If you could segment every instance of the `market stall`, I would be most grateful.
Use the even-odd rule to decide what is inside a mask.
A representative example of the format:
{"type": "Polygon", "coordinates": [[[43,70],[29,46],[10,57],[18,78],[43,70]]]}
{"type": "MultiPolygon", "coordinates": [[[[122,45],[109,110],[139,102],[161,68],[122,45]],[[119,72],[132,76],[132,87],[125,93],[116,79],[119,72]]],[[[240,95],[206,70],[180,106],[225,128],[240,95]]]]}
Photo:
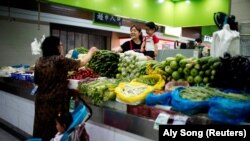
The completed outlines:
{"type": "MultiPolygon", "coordinates": [[[[107,69],[113,76],[109,77],[97,70],[99,69],[98,66],[103,68],[101,62],[97,63],[100,60],[90,61],[89,66],[96,66],[89,69],[95,69],[94,71],[102,77],[102,79],[93,80],[89,82],[84,80],[79,81],[77,89],[79,94],[90,99],[90,103],[100,106],[104,106],[106,101],[115,101],[119,103],[125,104],[129,107],[126,112],[139,111],[142,113],[134,112],[137,115],[156,120],[158,115],[152,116],[153,111],[157,110],[156,106],[167,107],[171,108],[162,110],[163,111],[186,115],[190,117],[200,114],[205,114],[210,119],[215,122],[219,122],[225,124],[245,124],[249,116],[250,112],[248,107],[250,103],[249,86],[249,59],[242,56],[231,56],[227,54],[223,57],[210,57],[210,56],[199,58],[190,57],[188,58],[181,54],[177,54],[173,57],[168,57],[163,61],[159,62],[155,60],[149,60],[141,54],[133,51],[128,51],[124,53],[120,53],[119,61],[114,61],[115,59],[106,62],[111,64],[117,68],[107,69]]],[[[114,53],[110,52],[105,52],[105,57],[101,54],[96,54],[94,58],[106,58],[113,57],[114,53]]],[[[186,125],[186,122],[181,123],[186,125]]]]}
{"type": "MultiPolygon", "coordinates": [[[[175,125],[180,125],[197,124],[201,125],[218,124],[249,124],[250,108],[249,81],[250,77],[249,72],[250,60],[242,56],[234,56],[226,55],[225,57],[217,58],[213,57],[189,58],[181,54],[177,54],[173,57],[167,57],[164,61],[149,60],[142,54],[130,51],[124,53],[118,54],[105,50],[100,50],[93,56],[88,65],[75,72],[69,72],[69,88],[74,95],[83,98],[91,107],[93,111],[93,115],[90,121],[101,124],[106,125],[153,140],[158,140],[158,127],[160,124],[175,125]],[[165,117],[164,122],[158,122],[161,117],[165,117]]],[[[35,86],[32,80],[34,74],[26,75],[31,69],[26,69],[21,73],[12,69],[2,68],[3,75],[0,79],[0,89],[11,94],[33,101],[34,97],[35,86]],[[10,74],[7,70],[11,70],[10,74]]],[[[77,53],[73,51],[68,57],[73,57],[77,53]]],[[[73,58],[77,59],[79,54],[73,58]]]]}

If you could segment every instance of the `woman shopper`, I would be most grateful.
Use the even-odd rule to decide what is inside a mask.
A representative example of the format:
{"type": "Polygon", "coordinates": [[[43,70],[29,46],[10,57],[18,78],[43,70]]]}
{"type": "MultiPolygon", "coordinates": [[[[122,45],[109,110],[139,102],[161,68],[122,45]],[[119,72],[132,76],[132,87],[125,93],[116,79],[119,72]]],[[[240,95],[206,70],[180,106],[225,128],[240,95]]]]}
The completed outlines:
{"type": "Polygon", "coordinates": [[[94,47],[90,48],[88,54],[79,60],[75,60],[64,57],[63,52],[63,47],[58,37],[50,36],[46,37],[41,46],[42,52],[42,56],[37,61],[35,65],[35,72],[34,81],[38,88],[36,93],[35,102],[35,113],[33,133],[33,137],[38,137],[43,139],[41,140],[50,140],[55,135],[57,131],[55,125],[54,120],[57,114],[60,112],[64,113],[69,111],[69,103],[70,97],[67,86],[68,84],[67,77],[68,71],[76,70],[80,67],[86,64],[91,58],[97,49],[94,47]]]}
{"type": "Polygon", "coordinates": [[[142,40],[143,36],[142,37],[141,27],[140,27],[137,25],[132,25],[130,28],[130,32],[131,40],[125,42],[120,46],[113,49],[112,50],[112,51],[117,52],[124,52],[129,50],[133,50],[137,52],[140,52],[141,44],[142,44],[142,40]]]}

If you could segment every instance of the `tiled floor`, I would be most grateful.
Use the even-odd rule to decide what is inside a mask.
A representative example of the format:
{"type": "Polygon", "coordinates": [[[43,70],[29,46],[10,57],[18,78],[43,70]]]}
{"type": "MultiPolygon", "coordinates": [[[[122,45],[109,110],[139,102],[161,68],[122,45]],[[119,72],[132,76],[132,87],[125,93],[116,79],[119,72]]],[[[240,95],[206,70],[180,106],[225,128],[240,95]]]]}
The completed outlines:
{"type": "Polygon", "coordinates": [[[17,138],[3,129],[1,127],[0,130],[0,141],[19,141],[21,140],[17,138]]]}

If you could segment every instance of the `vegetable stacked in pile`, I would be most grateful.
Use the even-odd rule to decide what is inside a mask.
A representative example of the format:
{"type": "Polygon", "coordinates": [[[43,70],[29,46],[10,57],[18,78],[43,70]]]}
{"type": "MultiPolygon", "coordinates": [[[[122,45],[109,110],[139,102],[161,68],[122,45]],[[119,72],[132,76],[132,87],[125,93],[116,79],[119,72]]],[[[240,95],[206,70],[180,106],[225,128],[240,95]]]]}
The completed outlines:
{"type": "Polygon", "coordinates": [[[206,101],[210,98],[215,97],[213,96],[217,96],[222,93],[218,90],[210,87],[189,87],[184,89],[180,92],[180,96],[185,99],[188,99],[194,101],[206,101]]]}
{"type": "Polygon", "coordinates": [[[243,91],[250,91],[250,62],[248,58],[241,56],[237,56],[231,57],[231,55],[229,54],[225,54],[223,58],[222,56],[220,59],[221,61],[221,65],[217,68],[217,72],[212,83],[212,86],[215,87],[226,89],[231,89],[243,91]]]}
{"type": "Polygon", "coordinates": [[[110,51],[106,50],[99,50],[93,55],[91,59],[87,65],[87,67],[92,69],[101,76],[103,77],[114,78],[118,71],[117,66],[119,62],[119,55],[110,51]]]}
{"type": "Polygon", "coordinates": [[[154,90],[162,90],[165,84],[165,80],[163,79],[162,75],[155,73],[156,74],[142,75],[139,77],[132,80],[132,82],[138,82],[146,84],[150,86],[153,86],[154,90]]]}
{"type": "Polygon", "coordinates": [[[135,78],[135,77],[139,77],[140,75],[145,74],[146,65],[147,63],[147,59],[142,53],[138,53],[131,50],[120,54],[120,60],[118,66],[118,72],[120,73],[117,73],[116,78],[120,79],[131,80],[135,78]]]}
{"type": "Polygon", "coordinates": [[[178,54],[174,57],[170,57],[166,58],[165,63],[163,61],[162,66],[163,64],[162,68],[165,68],[166,76],[166,77],[168,81],[175,80],[175,81],[182,80],[188,81],[190,85],[205,85],[210,84],[210,83],[214,78],[217,68],[221,63],[219,58],[209,57],[204,57],[199,59],[197,58],[187,58],[180,54],[178,54]]]}
{"type": "Polygon", "coordinates": [[[95,80],[90,82],[84,83],[80,83],[78,87],[80,93],[91,98],[91,102],[96,105],[102,105],[103,102],[110,100],[114,100],[116,96],[115,92],[114,91],[115,87],[117,87],[119,83],[119,81],[118,80],[110,79],[98,79],[100,80],[95,80]]]}
{"type": "Polygon", "coordinates": [[[70,79],[74,79],[79,80],[87,78],[97,78],[98,76],[99,75],[95,74],[93,70],[89,68],[81,68],[83,69],[79,69],[78,71],[71,72],[73,73],[69,75],[68,78],[70,79]]]}
{"type": "Polygon", "coordinates": [[[147,60],[146,68],[145,72],[147,72],[145,73],[149,75],[152,74],[158,74],[165,78],[166,72],[164,70],[165,68],[163,66],[164,60],[163,62],[159,62],[155,60],[149,60],[148,62],[147,60]]]}
{"type": "Polygon", "coordinates": [[[180,92],[180,96],[183,98],[188,99],[194,101],[206,101],[213,97],[217,96],[230,99],[244,101],[248,101],[250,100],[250,96],[248,95],[242,94],[230,93],[226,93],[222,92],[215,88],[207,87],[189,87],[184,89],[180,92]]]}
{"type": "Polygon", "coordinates": [[[88,51],[89,50],[83,47],[80,47],[73,49],[78,52],[80,54],[86,54],[88,51]]]}

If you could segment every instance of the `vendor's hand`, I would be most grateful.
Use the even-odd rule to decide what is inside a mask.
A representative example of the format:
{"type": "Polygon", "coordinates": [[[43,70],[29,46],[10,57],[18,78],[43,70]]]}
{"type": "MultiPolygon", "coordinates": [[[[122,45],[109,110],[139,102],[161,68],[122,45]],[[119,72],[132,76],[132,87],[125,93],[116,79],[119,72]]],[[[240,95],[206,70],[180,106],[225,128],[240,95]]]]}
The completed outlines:
{"type": "Polygon", "coordinates": [[[154,52],[155,57],[157,57],[158,53],[156,52],[154,52]]]}
{"type": "Polygon", "coordinates": [[[140,52],[144,53],[142,52],[146,51],[144,49],[140,49],[140,52]]]}

